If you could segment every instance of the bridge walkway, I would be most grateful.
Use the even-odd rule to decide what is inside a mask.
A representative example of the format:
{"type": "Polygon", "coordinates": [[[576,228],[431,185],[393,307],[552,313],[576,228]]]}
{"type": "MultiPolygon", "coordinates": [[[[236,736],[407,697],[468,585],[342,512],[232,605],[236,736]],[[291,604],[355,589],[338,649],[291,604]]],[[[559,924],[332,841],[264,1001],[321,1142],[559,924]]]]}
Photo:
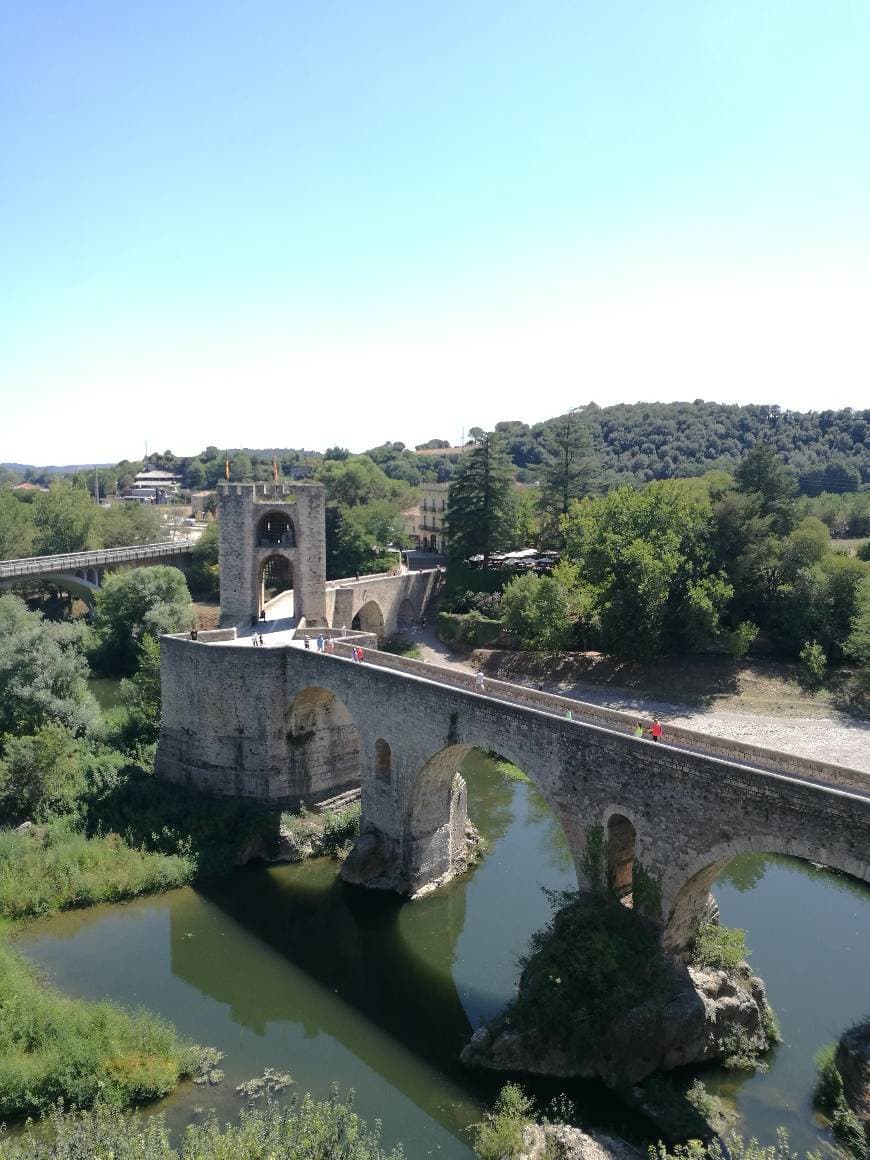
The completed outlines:
{"type": "MultiPolygon", "coordinates": [[[[643,715],[627,713],[510,683],[486,678],[482,690],[475,675],[366,648],[363,662],[404,675],[460,689],[475,695],[538,711],[563,720],[569,719],[579,726],[590,725],[633,735],[636,723],[643,715]]],[[[817,761],[680,727],[670,727],[665,723],[662,741],[656,743],[645,736],[639,743],[659,746],[698,755],[715,757],[772,774],[870,798],[870,772],[817,761]]],[[[335,655],[345,659],[350,658],[353,644],[339,637],[335,642],[335,655]]]]}
{"type": "Polygon", "coordinates": [[[62,554],[41,556],[0,561],[0,581],[35,576],[73,574],[77,571],[96,567],[103,568],[186,555],[192,551],[192,542],[188,539],[175,541],[163,541],[140,545],[135,545],[62,554]]]}

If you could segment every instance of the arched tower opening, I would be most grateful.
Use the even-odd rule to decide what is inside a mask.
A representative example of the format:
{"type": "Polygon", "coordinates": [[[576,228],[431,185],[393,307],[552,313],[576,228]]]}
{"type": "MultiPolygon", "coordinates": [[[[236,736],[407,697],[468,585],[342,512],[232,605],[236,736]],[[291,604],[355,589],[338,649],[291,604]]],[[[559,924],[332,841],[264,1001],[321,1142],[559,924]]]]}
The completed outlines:
{"type": "Polygon", "coordinates": [[[259,521],[257,527],[257,545],[261,548],[279,547],[286,549],[296,547],[296,541],[295,532],[292,521],[286,513],[271,511],[264,514],[259,521]]]}
{"type": "Polygon", "coordinates": [[[609,818],[607,824],[607,878],[609,890],[620,900],[630,905],[632,900],[633,882],[633,872],[636,854],[636,831],[631,821],[622,814],[614,813],[609,818]]]}
{"type": "Polygon", "coordinates": [[[268,557],[263,561],[260,570],[260,606],[262,607],[277,596],[293,589],[293,570],[290,561],[284,556],[275,554],[268,557]]]}
{"type": "Polygon", "coordinates": [[[330,690],[310,686],[295,696],[288,708],[287,744],[288,748],[288,775],[287,798],[317,801],[360,786],[360,742],[358,730],[346,706],[330,690]]]}
{"type": "Polygon", "coordinates": [[[371,600],[364,604],[353,618],[351,627],[356,630],[375,634],[379,642],[384,639],[384,618],[380,607],[375,601],[371,600]]]}

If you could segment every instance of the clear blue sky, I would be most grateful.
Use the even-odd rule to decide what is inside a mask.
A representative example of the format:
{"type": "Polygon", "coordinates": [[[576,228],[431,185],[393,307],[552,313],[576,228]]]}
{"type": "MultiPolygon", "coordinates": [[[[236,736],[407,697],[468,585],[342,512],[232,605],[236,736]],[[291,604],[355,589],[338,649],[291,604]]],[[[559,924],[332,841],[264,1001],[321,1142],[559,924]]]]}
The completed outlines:
{"type": "Polygon", "coordinates": [[[701,397],[809,408],[870,405],[870,68],[870,5],[864,0],[560,0],[316,1],[153,0],[140,4],[103,0],[0,1],[0,459],[48,462],[134,457],[148,445],[190,454],[206,444],[364,447],[388,438],[413,442],[510,417],[534,421],[578,403],[701,397]]]}

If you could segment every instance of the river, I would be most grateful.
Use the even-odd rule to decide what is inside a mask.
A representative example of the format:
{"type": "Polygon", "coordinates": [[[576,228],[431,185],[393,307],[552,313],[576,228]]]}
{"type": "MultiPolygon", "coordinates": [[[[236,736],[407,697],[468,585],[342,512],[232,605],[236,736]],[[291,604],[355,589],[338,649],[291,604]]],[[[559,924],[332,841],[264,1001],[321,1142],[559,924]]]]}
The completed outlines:
{"type": "MultiPolygon", "coordinates": [[[[468,1128],[493,1099],[505,1077],[467,1071],[457,1061],[459,1049],[479,1023],[499,1011],[515,991],[518,957],[551,912],[543,889],[568,889],[576,884],[561,831],[531,785],[504,776],[486,756],[474,750],[462,768],[469,786],[469,811],[490,845],[485,860],[467,877],[414,904],[340,884],[335,861],[322,859],[294,866],[247,867],[226,878],[142,900],[70,913],[31,924],[18,936],[18,946],[70,994],[143,1005],[173,1021],[186,1035],[224,1051],[225,1083],[205,1090],[187,1083],[159,1106],[176,1128],[210,1108],[230,1119],[241,1105],[234,1086],[270,1067],[292,1074],[296,1091],[325,1096],[333,1083],[355,1090],[356,1109],[367,1119],[381,1119],[387,1144],[403,1141],[408,1156],[471,1157],[468,1128]]],[[[819,1137],[810,1108],[814,1050],[870,1009],[870,889],[793,861],[743,858],[729,869],[715,889],[725,923],[747,927],[753,965],[765,978],[785,1036],[767,1075],[735,1079],[708,1068],[704,1081],[735,1099],[745,1131],[770,1140],[776,1124],[786,1123],[796,1146],[817,1146],[819,1137]]],[[[541,1103],[565,1090],[586,1122],[644,1139],[649,1129],[598,1082],[552,1082],[530,1085],[541,1103]]]]}

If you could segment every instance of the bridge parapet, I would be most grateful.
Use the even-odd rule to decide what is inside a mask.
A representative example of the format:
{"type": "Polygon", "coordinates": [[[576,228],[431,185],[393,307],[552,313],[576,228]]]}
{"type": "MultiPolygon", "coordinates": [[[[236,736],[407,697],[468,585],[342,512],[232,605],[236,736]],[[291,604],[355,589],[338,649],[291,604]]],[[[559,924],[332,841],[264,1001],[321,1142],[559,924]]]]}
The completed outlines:
{"type": "Polygon", "coordinates": [[[91,567],[113,567],[150,560],[188,555],[192,550],[192,543],[169,541],[72,553],[13,559],[0,562],[0,580],[30,576],[60,575],[91,567]]]}
{"type": "MultiPolygon", "coordinates": [[[[366,654],[367,663],[451,686],[455,688],[538,709],[564,718],[570,715],[585,723],[592,722],[618,731],[632,732],[639,716],[511,683],[487,678],[481,691],[475,675],[388,653],[371,651],[366,654]]],[[[746,765],[870,794],[870,772],[851,769],[677,726],[667,726],[663,741],[746,765]]],[[[338,655],[350,656],[351,646],[336,642],[335,650],[338,655]]]]}

